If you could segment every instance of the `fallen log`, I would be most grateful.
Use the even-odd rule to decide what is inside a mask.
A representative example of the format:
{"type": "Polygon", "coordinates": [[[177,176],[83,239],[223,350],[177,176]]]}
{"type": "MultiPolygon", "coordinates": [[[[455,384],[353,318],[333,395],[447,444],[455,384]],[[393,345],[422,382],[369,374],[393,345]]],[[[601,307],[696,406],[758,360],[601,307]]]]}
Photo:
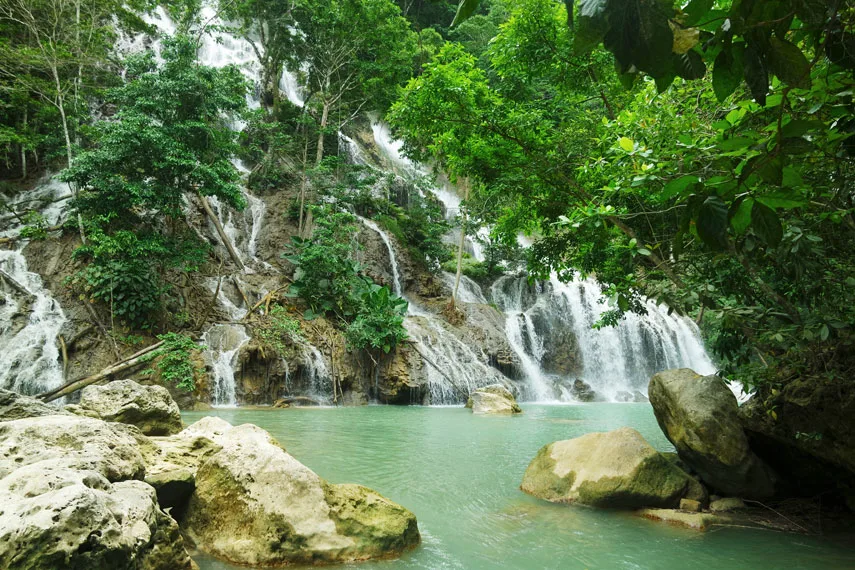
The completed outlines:
{"type": "Polygon", "coordinates": [[[207,198],[200,193],[196,193],[201,203],[204,212],[208,218],[213,224],[223,244],[224,244],[232,259],[239,269],[243,272],[245,268],[243,263],[225,232],[222,225],[217,217],[212,210],[207,200],[207,198]]]}
{"type": "Polygon", "coordinates": [[[421,356],[423,360],[429,364],[445,378],[464,400],[464,403],[469,397],[469,392],[463,389],[459,386],[436,364],[416,347],[416,342],[413,341],[409,343],[412,349],[421,356]]]}
{"type": "Polygon", "coordinates": [[[50,402],[64,396],[75,392],[87,386],[108,378],[118,373],[128,369],[144,361],[144,357],[164,344],[164,341],[160,341],[141,350],[127,358],[111,365],[96,374],[69,382],[58,388],[38,395],[37,397],[45,402],[50,402]]]}

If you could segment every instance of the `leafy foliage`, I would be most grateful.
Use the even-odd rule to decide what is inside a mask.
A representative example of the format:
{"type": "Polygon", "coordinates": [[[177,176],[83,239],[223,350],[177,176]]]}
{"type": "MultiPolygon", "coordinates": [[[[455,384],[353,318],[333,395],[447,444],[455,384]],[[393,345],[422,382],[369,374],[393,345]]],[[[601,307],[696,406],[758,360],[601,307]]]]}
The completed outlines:
{"type": "Polygon", "coordinates": [[[280,305],[274,305],[264,318],[253,324],[253,336],[259,339],[265,347],[271,349],[275,354],[284,357],[289,353],[288,348],[304,340],[300,322],[288,314],[287,310],[280,305]]]}
{"type": "Polygon", "coordinates": [[[407,311],[407,301],[390,293],[388,288],[371,283],[361,289],[359,293],[359,311],[354,319],[348,326],[346,330],[346,336],[349,346],[356,349],[370,348],[388,353],[401,341],[408,336],[403,326],[403,322],[407,311]]]}
{"type": "Polygon", "coordinates": [[[195,376],[204,374],[204,368],[196,363],[192,357],[194,351],[205,350],[204,346],[197,344],[187,335],[170,332],[156,337],[163,343],[160,347],[144,356],[143,361],[147,362],[154,361],[154,368],[147,369],[144,373],[153,374],[156,369],[162,379],[173,384],[178,388],[189,392],[195,390],[195,376]]]}

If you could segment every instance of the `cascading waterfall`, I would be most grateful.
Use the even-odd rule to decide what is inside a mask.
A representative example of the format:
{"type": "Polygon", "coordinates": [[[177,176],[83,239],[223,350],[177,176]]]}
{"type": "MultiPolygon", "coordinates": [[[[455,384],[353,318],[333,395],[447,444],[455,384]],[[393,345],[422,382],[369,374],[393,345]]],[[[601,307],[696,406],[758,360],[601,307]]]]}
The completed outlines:
{"type": "MultiPolygon", "coordinates": [[[[60,386],[64,381],[58,346],[59,335],[67,321],[60,304],[44,286],[41,277],[36,273],[29,271],[26,259],[22,253],[27,240],[19,240],[17,250],[0,250],[0,268],[28,292],[29,296],[24,295],[0,278],[0,291],[3,301],[0,307],[0,388],[27,394],[36,394],[60,386]]],[[[49,178],[20,196],[17,203],[30,209],[34,203],[48,227],[56,225],[62,220],[63,206],[70,195],[68,185],[55,179],[49,178]]],[[[14,223],[1,233],[0,237],[17,236],[22,226],[14,223]]]]}
{"type": "Polygon", "coordinates": [[[202,342],[207,348],[207,353],[210,360],[212,372],[211,398],[213,406],[232,407],[237,406],[236,391],[236,385],[234,376],[238,361],[241,348],[251,340],[243,326],[218,324],[211,327],[202,335],[202,342]]]}
{"type": "Polygon", "coordinates": [[[458,402],[470,392],[479,387],[498,383],[509,385],[508,379],[487,364],[487,356],[482,353],[478,354],[470,346],[459,339],[448,329],[445,322],[417,306],[404,294],[395,251],[391,239],[385,231],[372,221],[360,217],[361,222],[379,235],[387,249],[393,276],[393,292],[408,300],[408,314],[404,324],[410,338],[415,341],[423,358],[430,361],[425,363],[428,389],[431,404],[441,405],[458,402]]]}

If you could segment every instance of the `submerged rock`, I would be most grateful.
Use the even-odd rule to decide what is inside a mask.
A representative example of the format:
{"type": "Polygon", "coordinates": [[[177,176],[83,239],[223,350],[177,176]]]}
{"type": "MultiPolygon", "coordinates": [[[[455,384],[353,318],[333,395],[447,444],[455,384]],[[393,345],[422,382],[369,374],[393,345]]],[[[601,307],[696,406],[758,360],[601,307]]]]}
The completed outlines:
{"type": "Polygon", "coordinates": [[[105,421],[125,423],[137,426],[145,435],[170,435],[182,430],[180,410],[166,388],[159,386],[143,386],[131,380],[118,380],[102,386],[90,385],[83,389],[78,407],[83,414],[88,415],[92,412],[105,421]]]}
{"type": "Polygon", "coordinates": [[[645,518],[656,520],[700,530],[704,530],[716,524],[724,524],[729,522],[729,520],[713,514],[701,512],[688,512],[683,510],[665,509],[641,509],[635,513],[645,518]]]}
{"type": "Polygon", "coordinates": [[[711,487],[726,494],[760,498],[772,496],[774,490],[774,476],[770,468],[752,452],[738,417],[738,404],[734,395],[721,379],[714,375],[702,377],[689,369],[675,369],[658,373],[651,378],[648,393],[657,421],[668,439],[674,444],[681,459],[693,469],[711,487]]]}
{"type": "Polygon", "coordinates": [[[196,487],[181,523],[200,548],[231,562],[248,565],[281,566],[296,563],[320,563],[341,562],[396,555],[420,541],[415,515],[367,488],[354,485],[331,485],[291,456],[265,431],[251,424],[225,429],[224,422],[206,419],[201,426],[192,425],[184,432],[209,435],[222,448],[203,463],[196,474],[196,487]]]}
{"type": "Polygon", "coordinates": [[[522,412],[513,395],[508,389],[501,385],[496,384],[479,388],[471,393],[466,404],[466,408],[471,408],[474,414],[516,414],[522,412]]]}
{"type": "Polygon", "coordinates": [[[521,487],[524,492],[552,502],[575,502],[600,507],[637,508],[648,506],[663,507],[677,507],[683,497],[703,502],[707,496],[703,487],[656,450],[634,429],[622,428],[611,432],[587,434],[578,438],[551,443],[542,448],[526,470],[521,487]]]}

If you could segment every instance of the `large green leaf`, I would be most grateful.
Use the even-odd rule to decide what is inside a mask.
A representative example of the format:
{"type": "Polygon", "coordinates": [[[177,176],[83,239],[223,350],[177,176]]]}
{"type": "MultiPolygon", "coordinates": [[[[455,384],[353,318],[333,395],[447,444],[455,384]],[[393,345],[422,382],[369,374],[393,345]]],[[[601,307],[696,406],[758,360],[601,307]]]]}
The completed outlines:
{"type": "Polygon", "coordinates": [[[689,190],[693,188],[699,181],[699,177],[694,175],[686,175],[670,181],[664,186],[658,197],[660,201],[664,202],[676,196],[682,196],[689,193],[689,190]]]}
{"type": "Polygon", "coordinates": [[[685,18],[683,22],[685,26],[694,26],[705,21],[709,17],[709,13],[714,4],[714,0],[691,0],[688,5],[684,8],[685,18]]]}
{"type": "Polygon", "coordinates": [[[754,203],[754,199],[750,197],[746,197],[737,204],[731,210],[730,224],[736,234],[739,235],[743,234],[751,223],[751,214],[754,203]]]}
{"type": "Polygon", "coordinates": [[[757,197],[757,201],[771,208],[775,208],[790,209],[804,206],[807,202],[800,196],[794,192],[790,191],[791,192],[777,192],[757,197]]]}
{"type": "Polygon", "coordinates": [[[454,27],[466,20],[473,14],[478,7],[480,0],[460,0],[457,11],[451,26],[454,27]]]}
{"type": "Polygon", "coordinates": [[[771,246],[777,245],[781,240],[783,236],[783,230],[780,219],[772,209],[762,203],[756,202],[753,207],[751,213],[751,218],[752,226],[756,234],[766,243],[771,246]]]}
{"type": "Polygon", "coordinates": [[[754,99],[761,105],[765,106],[769,82],[768,71],[762,55],[754,44],[749,44],[744,51],[743,66],[743,72],[745,80],[754,99]]]}
{"type": "Polygon", "coordinates": [[[744,44],[738,43],[729,46],[721,51],[715,60],[712,77],[713,88],[717,98],[720,102],[725,100],[741,84],[743,77],[743,60],[744,44]]]}
{"type": "Polygon", "coordinates": [[[690,50],[683,54],[673,54],[674,66],[677,76],[687,80],[693,80],[702,78],[706,71],[706,66],[701,57],[695,50],[690,50]]]}
{"type": "Polygon", "coordinates": [[[787,41],[774,37],[770,37],[767,58],[769,70],[783,81],[792,86],[806,88],[810,88],[810,65],[806,57],[798,47],[787,41]]]}
{"type": "Polygon", "coordinates": [[[719,250],[724,249],[727,245],[728,207],[718,196],[710,196],[704,202],[699,209],[696,221],[696,225],[699,237],[710,247],[719,250]]]}

